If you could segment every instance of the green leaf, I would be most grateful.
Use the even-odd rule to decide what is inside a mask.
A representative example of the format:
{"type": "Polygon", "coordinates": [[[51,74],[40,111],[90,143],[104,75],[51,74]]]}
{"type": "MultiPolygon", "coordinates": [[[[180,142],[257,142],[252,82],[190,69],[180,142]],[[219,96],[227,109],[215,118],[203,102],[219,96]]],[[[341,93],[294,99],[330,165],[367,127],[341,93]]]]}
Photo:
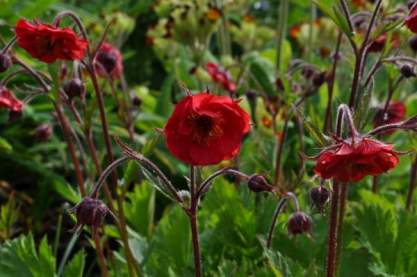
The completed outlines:
{"type": "Polygon", "coordinates": [[[169,116],[172,110],[171,97],[171,93],[174,82],[174,78],[173,75],[168,75],[164,81],[162,85],[155,112],[159,115],[166,117],[169,116]]]}
{"type": "Polygon", "coordinates": [[[154,216],[155,208],[155,189],[150,185],[143,181],[139,186],[136,186],[133,192],[129,192],[126,196],[127,200],[125,203],[126,218],[130,224],[131,227],[142,236],[146,237],[150,237],[152,231],[153,225],[154,216]]]}
{"type": "Polygon", "coordinates": [[[64,269],[63,276],[66,277],[82,277],[85,265],[85,255],[84,251],[79,251],[71,260],[66,266],[64,269]]]}
{"type": "Polygon", "coordinates": [[[274,82],[274,78],[271,72],[274,72],[272,64],[265,59],[258,56],[251,56],[248,60],[248,64],[251,75],[255,84],[255,88],[260,89],[268,96],[271,97],[276,96],[277,92],[273,84],[274,82]]]}
{"type": "Polygon", "coordinates": [[[29,276],[39,277],[50,276],[55,276],[55,257],[53,256],[52,249],[48,244],[45,237],[41,242],[37,253],[35,245],[32,235],[21,236],[13,240],[9,240],[0,246],[0,271],[2,277],[29,276]]]}

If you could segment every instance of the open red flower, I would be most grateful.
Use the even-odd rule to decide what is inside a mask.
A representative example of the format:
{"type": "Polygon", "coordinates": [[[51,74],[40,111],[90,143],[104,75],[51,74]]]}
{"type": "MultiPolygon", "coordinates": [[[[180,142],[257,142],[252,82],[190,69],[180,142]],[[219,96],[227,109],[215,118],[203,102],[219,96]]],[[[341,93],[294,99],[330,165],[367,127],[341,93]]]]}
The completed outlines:
{"type": "Polygon", "coordinates": [[[224,70],[220,68],[217,64],[213,63],[207,63],[206,65],[206,69],[213,81],[222,85],[223,89],[232,93],[236,91],[236,84],[231,78],[227,71],[224,70]]]}
{"type": "Polygon", "coordinates": [[[72,29],[55,27],[47,24],[35,23],[33,24],[21,18],[16,25],[15,31],[17,39],[17,44],[35,58],[47,63],[52,63],[58,60],[80,60],[84,57],[87,47],[87,41],[76,34],[72,29]]]}
{"type": "MultiPolygon", "coordinates": [[[[387,124],[397,123],[402,121],[405,117],[406,113],[406,108],[403,102],[392,102],[388,107],[385,113],[384,112],[384,107],[378,108],[376,115],[375,113],[374,122],[374,126],[377,127],[387,124]]],[[[387,131],[386,130],[385,134],[390,134],[394,132],[395,132],[394,128],[393,130],[387,131]]]]}
{"type": "Polygon", "coordinates": [[[250,128],[250,117],[231,97],[213,95],[208,93],[201,93],[194,95],[185,97],[176,106],[164,129],[167,146],[170,151],[175,157],[184,162],[193,165],[209,165],[233,158],[239,152],[241,143],[243,136],[249,132],[250,128]]]}
{"type": "Polygon", "coordinates": [[[111,76],[112,79],[116,79],[120,78],[120,77],[123,72],[123,65],[122,56],[119,50],[108,43],[103,43],[97,53],[95,59],[96,65],[96,69],[98,74],[103,77],[111,76]]]}
{"type": "Polygon", "coordinates": [[[405,24],[411,32],[416,33],[417,33],[417,7],[414,7],[410,12],[408,16],[405,20],[405,24]]]}
{"type": "Polygon", "coordinates": [[[3,86],[0,86],[0,108],[5,108],[10,110],[11,112],[16,113],[21,113],[23,108],[23,102],[16,98],[8,89],[3,86]]]}
{"type": "Polygon", "coordinates": [[[315,173],[324,179],[333,179],[340,182],[358,182],[366,176],[376,176],[396,167],[399,161],[398,153],[393,150],[393,146],[368,137],[355,136],[353,142],[352,139],[341,141],[337,144],[322,151],[317,158],[315,169],[315,173]]]}

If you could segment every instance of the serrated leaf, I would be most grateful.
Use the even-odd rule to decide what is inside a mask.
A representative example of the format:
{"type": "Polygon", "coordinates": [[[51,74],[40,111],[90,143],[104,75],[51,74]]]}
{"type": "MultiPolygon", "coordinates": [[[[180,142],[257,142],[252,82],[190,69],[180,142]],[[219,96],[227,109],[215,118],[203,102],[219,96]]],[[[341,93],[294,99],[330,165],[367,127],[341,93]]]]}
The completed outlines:
{"type": "Polygon", "coordinates": [[[84,251],[79,251],[71,260],[66,266],[64,269],[63,276],[66,277],[83,277],[83,273],[85,265],[85,255],[84,251]]]}

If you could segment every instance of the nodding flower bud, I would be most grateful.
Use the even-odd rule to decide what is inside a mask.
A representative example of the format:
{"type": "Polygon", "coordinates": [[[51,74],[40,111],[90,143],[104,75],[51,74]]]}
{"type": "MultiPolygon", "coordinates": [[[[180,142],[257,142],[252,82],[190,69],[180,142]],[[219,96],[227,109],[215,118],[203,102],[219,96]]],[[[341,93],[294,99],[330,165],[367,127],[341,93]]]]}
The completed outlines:
{"type": "Polygon", "coordinates": [[[272,192],[274,188],[269,183],[266,178],[262,175],[256,174],[254,174],[250,176],[248,182],[248,187],[251,191],[256,192],[272,192]]]}
{"type": "Polygon", "coordinates": [[[100,227],[103,223],[105,218],[109,211],[106,205],[100,200],[89,197],[84,197],[82,201],[74,208],[77,220],[77,226],[81,226],[86,225],[91,226],[96,228],[100,227]]]}
{"type": "Polygon", "coordinates": [[[416,2],[415,0],[409,0],[407,3],[408,10],[409,8],[411,11],[411,9],[416,2]]]}
{"type": "Polygon", "coordinates": [[[245,94],[248,100],[248,101],[252,101],[256,100],[257,95],[255,91],[247,91],[245,94]]]}
{"type": "Polygon", "coordinates": [[[10,56],[7,54],[1,54],[0,52],[0,73],[6,72],[5,71],[9,68],[10,68],[12,64],[12,60],[10,56]]]}
{"type": "Polygon", "coordinates": [[[409,42],[409,46],[413,52],[417,52],[417,35],[415,35],[409,40],[408,44],[409,42]]]}
{"type": "Polygon", "coordinates": [[[319,87],[325,83],[327,74],[326,71],[322,71],[324,72],[319,72],[314,74],[312,78],[312,81],[314,86],[319,87]]]}
{"type": "Polygon", "coordinates": [[[133,97],[132,95],[132,105],[136,107],[140,107],[142,104],[142,98],[141,100],[138,96],[134,95],[133,97]]]}
{"type": "Polygon", "coordinates": [[[403,77],[407,78],[416,77],[416,74],[413,67],[407,64],[403,64],[400,68],[400,71],[403,77]]]}
{"type": "Polygon", "coordinates": [[[310,190],[310,196],[313,206],[317,208],[320,212],[322,212],[324,207],[328,202],[330,197],[330,192],[328,189],[323,186],[319,186],[314,188],[310,190]]]}
{"type": "Polygon", "coordinates": [[[35,131],[35,136],[37,140],[41,142],[45,142],[48,141],[51,136],[53,131],[50,125],[46,123],[44,123],[37,127],[35,131]]]}
{"type": "Polygon", "coordinates": [[[312,219],[306,214],[302,212],[296,212],[289,218],[287,227],[288,229],[289,234],[294,235],[302,234],[306,233],[309,234],[311,233],[312,225],[312,219]]]}
{"type": "Polygon", "coordinates": [[[84,99],[85,95],[85,87],[81,79],[77,78],[74,78],[65,83],[63,89],[68,98],[71,100],[76,97],[78,97],[82,100],[84,99]]]}

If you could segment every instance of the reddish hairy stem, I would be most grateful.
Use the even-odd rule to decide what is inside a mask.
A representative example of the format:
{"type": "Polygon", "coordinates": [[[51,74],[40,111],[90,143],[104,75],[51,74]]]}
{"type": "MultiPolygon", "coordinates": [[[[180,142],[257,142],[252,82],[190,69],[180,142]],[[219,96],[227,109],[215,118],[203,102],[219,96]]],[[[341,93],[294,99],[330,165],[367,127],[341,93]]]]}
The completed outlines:
{"type": "Polygon", "coordinates": [[[417,155],[413,163],[410,172],[410,179],[408,189],[406,204],[406,210],[410,212],[412,207],[413,193],[416,185],[417,173],[417,155]]]}
{"type": "Polygon", "coordinates": [[[76,154],[75,148],[71,138],[71,131],[69,125],[69,123],[66,118],[62,110],[62,109],[59,98],[55,103],[55,109],[57,113],[60,124],[63,131],[64,138],[67,144],[71,159],[73,163],[80,192],[82,197],[86,196],[86,190],[85,190],[83,177],[81,171],[80,165],[77,157],[76,154]]]}
{"type": "Polygon", "coordinates": [[[190,166],[190,186],[191,202],[191,206],[189,210],[189,216],[191,228],[192,240],[194,260],[195,277],[202,277],[201,258],[201,254],[199,238],[198,225],[198,207],[199,197],[197,193],[198,189],[196,181],[196,169],[194,166],[190,166]]]}
{"type": "Polygon", "coordinates": [[[347,201],[348,191],[348,184],[344,183],[345,184],[341,184],[340,200],[339,207],[338,219],[337,230],[337,241],[336,258],[335,271],[337,274],[339,266],[341,254],[342,244],[343,225],[345,214],[347,201]]]}
{"type": "Polygon", "coordinates": [[[106,259],[103,253],[103,251],[101,245],[99,231],[97,228],[93,228],[92,232],[92,236],[94,241],[97,255],[102,277],[107,277],[109,276],[107,267],[106,263],[106,259]]]}
{"type": "Polygon", "coordinates": [[[335,275],[336,262],[337,246],[337,235],[338,213],[339,199],[340,189],[340,185],[334,181],[331,203],[331,211],[329,225],[327,257],[327,272],[326,277],[334,277],[335,275]]]}

